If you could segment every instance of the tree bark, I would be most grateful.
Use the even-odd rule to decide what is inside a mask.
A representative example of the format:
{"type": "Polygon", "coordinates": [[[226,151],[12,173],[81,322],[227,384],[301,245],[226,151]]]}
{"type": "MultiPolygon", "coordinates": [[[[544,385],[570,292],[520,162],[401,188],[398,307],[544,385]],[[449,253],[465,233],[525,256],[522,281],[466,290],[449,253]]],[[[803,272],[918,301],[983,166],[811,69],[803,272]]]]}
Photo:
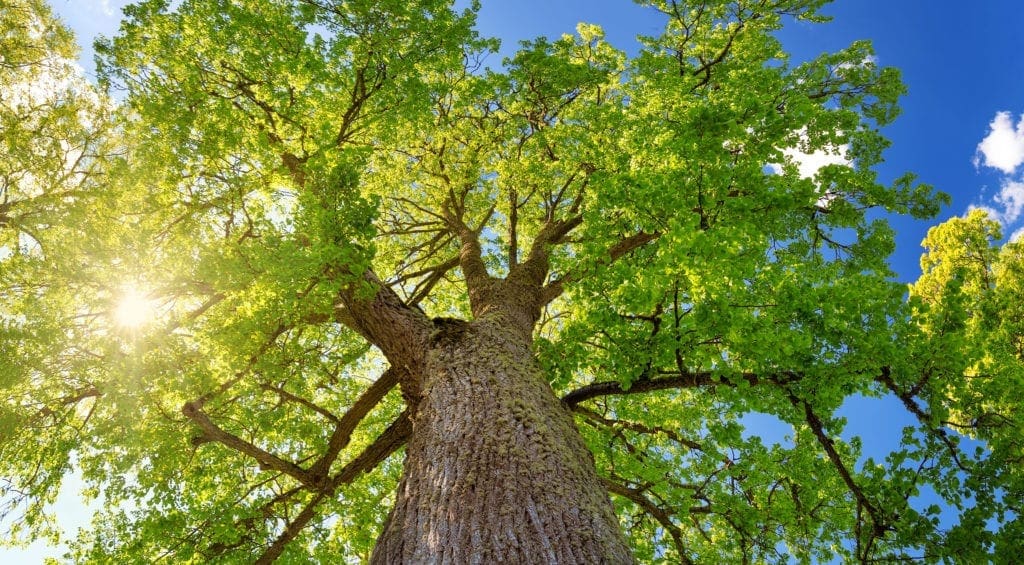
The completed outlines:
{"type": "Polygon", "coordinates": [[[428,348],[420,398],[394,507],[373,553],[372,563],[392,565],[402,563],[513,563],[521,564],[633,563],[606,491],[596,474],[594,461],[567,411],[555,396],[533,356],[529,338],[501,312],[494,312],[470,322],[438,320],[428,348]]]}

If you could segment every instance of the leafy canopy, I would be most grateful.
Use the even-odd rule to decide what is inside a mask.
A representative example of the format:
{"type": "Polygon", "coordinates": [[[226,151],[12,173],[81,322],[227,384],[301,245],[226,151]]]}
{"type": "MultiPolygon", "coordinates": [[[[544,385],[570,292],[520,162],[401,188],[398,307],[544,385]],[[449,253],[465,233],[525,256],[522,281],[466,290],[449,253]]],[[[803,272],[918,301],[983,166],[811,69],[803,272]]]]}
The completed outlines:
{"type": "Polygon", "coordinates": [[[574,35],[528,41],[497,70],[484,64],[497,43],[475,34],[473,12],[440,0],[141,0],[128,8],[118,37],[98,43],[101,84],[121,101],[112,101],[75,70],[73,38],[40,0],[8,0],[0,5],[0,424],[0,508],[12,542],[56,534],[46,507],[73,469],[103,506],[70,547],[71,560],[251,562],[280,544],[284,562],[366,560],[400,474],[402,395],[385,373],[386,362],[338,300],[365,301],[382,284],[432,317],[471,317],[467,281],[528,265],[540,276],[542,315],[534,331],[536,355],[591,448],[638,559],[649,563],[922,558],[926,561],[1008,561],[1022,552],[1022,416],[1012,408],[1024,389],[1021,245],[999,245],[998,226],[978,211],[933,228],[925,242],[924,273],[907,294],[886,266],[894,238],[880,211],[930,217],[944,199],[907,175],[883,186],[873,170],[888,143],[879,131],[898,115],[899,73],[876,65],[867,41],[799,64],[790,60],[774,34],[789,20],[820,21],[822,0],[640,1],[662,15],[665,28],[630,56],[606,42],[599,27],[581,24],[574,35]],[[846,436],[836,411],[850,396],[896,398],[917,422],[884,460],[864,457],[860,438],[846,436]],[[791,429],[783,439],[744,428],[758,414],[772,415],[791,429]],[[806,172],[800,155],[830,153],[837,162],[806,172]]]}

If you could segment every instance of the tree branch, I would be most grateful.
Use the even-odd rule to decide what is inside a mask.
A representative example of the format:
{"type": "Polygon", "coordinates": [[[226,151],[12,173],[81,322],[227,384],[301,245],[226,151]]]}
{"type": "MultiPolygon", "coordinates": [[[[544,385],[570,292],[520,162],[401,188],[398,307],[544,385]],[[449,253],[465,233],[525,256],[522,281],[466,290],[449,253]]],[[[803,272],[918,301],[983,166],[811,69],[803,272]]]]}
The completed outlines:
{"type": "Polygon", "coordinates": [[[721,63],[728,56],[734,42],[745,26],[745,22],[740,21],[730,34],[725,45],[719,53],[712,59],[708,61],[701,59],[701,66],[691,71],[691,75],[695,77],[702,74],[704,75],[696,85],[691,90],[691,92],[707,85],[711,79],[711,71],[713,67],[721,63]]]}
{"type": "Polygon", "coordinates": [[[698,443],[690,439],[684,438],[674,431],[658,426],[649,426],[636,422],[618,419],[609,419],[594,411],[579,405],[572,405],[571,409],[576,412],[593,421],[598,422],[609,427],[613,427],[617,425],[637,433],[642,434],[655,436],[661,434],[681,445],[692,450],[705,451],[703,447],[698,443]]]}
{"type": "Polygon", "coordinates": [[[281,323],[272,331],[268,337],[254,353],[248,359],[245,368],[236,372],[233,377],[224,382],[216,388],[205,393],[186,405],[191,405],[197,410],[201,410],[205,405],[209,401],[216,396],[223,393],[240,381],[257,362],[264,353],[275,343],[277,339],[289,329],[288,325],[281,323]]]}
{"type": "Polygon", "coordinates": [[[277,537],[273,543],[254,563],[258,565],[266,565],[274,562],[283,552],[289,543],[294,540],[316,514],[316,506],[327,496],[327,492],[320,492],[301,510],[298,516],[287,525],[282,533],[277,537]]]}
{"type": "Polygon", "coordinates": [[[672,522],[671,517],[667,512],[644,496],[641,490],[631,488],[606,478],[602,478],[602,483],[609,492],[623,497],[632,502],[657,521],[672,537],[673,544],[682,563],[691,564],[695,563],[686,555],[680,528],[672,522]]]}
{"type": "MultiPolygon", "coordinates": [[[[72,395],[57,399],[58,409],[77,404],[83,400],[90,398],[98,398],[104,395],[95,385],[90,384],[84,388],[77,391],[72,395]]],[[[54,414],[56,410],[44,405],[39,411],[37,417],[47,417],[54,414]]]]}
{"type": "Polygon", "coordinates": [[[409,305],[417,305],[427,297],[436,285],[446,274],[459,265],[460,261],[459,257],[455,257],[446,261],[431,268],[428,276],[416,286],[408,301],[409,305]]]}
{"type": "Polygon", "coordinates": [[[413,407],[419,398],[419,379],[425,359],[426,344],[433,329],[432,323],[420,309],[407,304],[389,287],[380,281],[374,273],[368,269],[358,281],[344,286],[339,293],[340,305],[335,307],[335,320],[353,329],[382,351],[393,369],[398,370],[405,400],[413,407]]]}
{"type": "Polygon", "coordinates": [[[293,463],[284,460],[232,434],[225,431],[213,423],[197,402],[186,402],[181,409],[182,413],[198,425],[203,432],[205,439],[216,441],[232,449],[255,459],[263,468],[275,470],[293,477],[301,483],[311,488],[316,488],[316,481],[312,474],[293,463]]]}
{"type": "Polygon", "coordinates": [[[372,409],[380,403],[387,394],[399,381],[399,372],[390,368],[367,389],[360,396],[339,420],[329,440],[327,450],[310,468],[309,473],[318,481],[323,480],[338,455],[348,444],[354,431],[358,425],[372,409]]]}
{"type": "MultiPolygon", "coordinates": [[[[584,401],[603,396],[640,394],[659,390],[693,388],[707,386],[733,386],[729,379],[721,378],[723,374],[707,371],[698,371],[651,379],[643,379],[635,382],[629,387],[625,389],[619,381],[608,381],[593,383],[567,393],[561,400],[564,405],[571,407],[584,401]]],[[[766,383],[775,384],[784,384],[802,378],[799,373],[784,371],[775,374],[763,375],[752,373],[742,373],[737,376],[754,386],[766,383]]]]}
{"type": "Polygon", "coordinates": [[[901,391],[893,379],[889,367],[883,367],[880,375],[875,379],[884,384],[904,405],[906,409],[914,415],[922,426],[932,433],[936,435],[947,448],[956,465],[961,471],[970,472],[961,459],[961,451],[949,436],[945,429],[933,425],[929,422],[930,418],[913,397],[914,395],[901,391]]]}
{"type": "Polygon", "coordinates": [[[254,563],[261,564],[269,564],[276,560],[283,552],[289,543],[293,541],[316,515],[316,506],[343,484],[349,484],[361,474],[374,468],[405,444],[412,431],[412,425],[408,412],[403,412],[377,439],[358,456],[347,464],[329,481],[285,528],[275,541],[254,563]]]}
{"type": "Polygon", "coordinates": [[[814,411],[808,402],[797,398],[792,392],[787,391],[790,402],[796,407],[801,408],[804,412],[806,421],[823,449],[849,490],[853,494],[859,505],[866,509],[871,517],[873,525],[873,535],[878,536],[883,535],[888,526],[880,508],[867,498],[860,486],[856,484],[850,471],[835,448],[834,440],[825,433],[823,423],[814,411]]]}
{"type": "MultiPolygon", "coordinates": [[[[606,265],[610,265],[627,254],[659,238],[662,233],[641,231],[633,235],[623,238],[609,248],[607,252],[607,258],[602,262],[606,265]]],[[[546,285],[542,290],[542,304],[548,304],[563,293],[566,285],[581,279],[586,275],[582,273],[568,272],[560,278],[546,285]]]]}
{"type": "Polygon", "coordinates": [[[541,289],[549,269],[550,247],[559,243],[574,229],[583,223],[583,215],[577,215],[567,219],[547,222],[534,239],[525,260],[509,273],[509,279],[520,279],[537,288],[541,289]]]}
{"type": "Polygon", "coordinates": [[[411,411],[407,409],[380,434],[375,441],[360,454],[342,467],[330,480],[327,488],[332,490],[343,484],[348,484],[355,480],[361,473],[370,471],[403,446],[408,440],[412,433],[411,411]]]}
{"type": "Polygon", "coordinates": [[[449,214],[448,221],[459,239],[460,245],[459,261],[467,287],[472,310],[476,315],[483,310],[485,301],[483,296],[495,280],[491,277],[483,260],[483,255],[478,232],[472,229],[463,222],[462,218],[449,214]]]}
{"type": "Polygon", "coordinates": [[[518,236],[518,212],[519,206],[517,190],[511,189],[509,196],[509,212],[508,229],[509,233],[508,254],[508,262],[510,270],[515,269],[519,261],[518,236]]]}
{"type": "Polygon", "coordinates": [[[305,398],[296,395],[289,392],[282,387],[269,384],[261,384],[260,387],[269,392],[276,393],[282,402],[287,401],[296,403],[309,409],[319,414],[337,425],[339,418],[329,411],[319,406],[305,398]]]}
{"type": "MultiPolygon", "coordinates": [[[[297,486],[278,494],[272,499],[263,504],[259,507],[257,516],[251,516],[235,522],[234,527],[239,528],[244,528],[246,532],[237,540],[231,543],[217,542],[211,545],[201,553],[208,561],[223,555],[227,552],[240,547],[252,540],[253,532],[259,519],[267,520],[273,518],[273,506],[287,501],[303,490],[302,486],[297,486]]],[[[209,518],[191,531],[190,535],[199,534],[211,527],[214,518],[209,518]]],[[[195,544],[195,539],[185,536],[178,545],[178,547],[187,543],[195,544]]],[[[236,499],[236,504],[242,504],[245,499],[245,495],[236,499]]],[[[175,551],[169,550],[160,557],[173,555],[175,551]]],[[[257,484],[262,485],[269,482],[269,480],[257,484]]]]}

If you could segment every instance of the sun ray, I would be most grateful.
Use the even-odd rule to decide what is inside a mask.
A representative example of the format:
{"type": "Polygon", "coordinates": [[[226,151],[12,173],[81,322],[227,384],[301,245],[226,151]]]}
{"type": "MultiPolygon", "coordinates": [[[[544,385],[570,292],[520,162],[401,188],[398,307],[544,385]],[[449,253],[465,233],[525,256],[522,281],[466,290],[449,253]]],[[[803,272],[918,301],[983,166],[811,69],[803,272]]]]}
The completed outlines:
{"type": "Polygon", "coordinates": [[[134,287],[126,287],[122,292],[114,313],[114,318],[117,324],[124,328],[134,329],[143,326],[153,319],[155,312],[155,305],[152,299],[144,292],[134,287]]]}

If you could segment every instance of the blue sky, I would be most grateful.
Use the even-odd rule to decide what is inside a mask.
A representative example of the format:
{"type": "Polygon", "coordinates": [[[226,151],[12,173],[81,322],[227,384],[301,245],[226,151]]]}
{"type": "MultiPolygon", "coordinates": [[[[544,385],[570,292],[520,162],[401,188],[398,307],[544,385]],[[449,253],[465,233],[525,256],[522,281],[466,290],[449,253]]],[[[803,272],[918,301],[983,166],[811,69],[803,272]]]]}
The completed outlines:
{"type": "MultiPolygon", "coordinates": [[[[952,204],[933,222],[894,218],[898,248],[891,262],[900,280],[910,282],[919,275],[920,243],[930,225],[949,217],[963,214],[972,206],[988,207],[1004,225],[1005,234],[1024,234],[1024,34],[1020,33],[1024,4],[1019,0],[978,0],[969,3],[940,0],[838,0],[824,10],[836,20],[826,25],[794,24],[779,35],[796,61],[845,47],[857,39],[872,39],[879,64],[901,68],[910,93],[902,101],[903,115],[885,131],[893,143],[878,171],[885,182],[909,170],[952,197],[952,204]]],[[[601,24],[612,43],[629,51],[635,49],[636,33],[656,34],[659,28],[657,16],[627,0],[484,0],[478,26],[483,34],[503,38],[503,53],[509,53],[519,40],[542,35],[553,37],[573,30],[578,21],[601,24]]],[[[92,51],[88,46],[97,34],[113,35],[125,0],[49,0],[84,45],[81,65],[92,75],[92,51]]],[[[865,435],[865,445],[882,443],[891,448],[893,437],[904,423],[896,406],[885,399],[850,403],[843,412],[857,412],[848,431],[865,435]]],[[[37,546],[26,552],[0,550],[4,562],[35,563],[44,555],[58,555],[37,546]]],[[[84,520],[75,496],[69,494],[59,505],[72,529],[84,520]]]]}

